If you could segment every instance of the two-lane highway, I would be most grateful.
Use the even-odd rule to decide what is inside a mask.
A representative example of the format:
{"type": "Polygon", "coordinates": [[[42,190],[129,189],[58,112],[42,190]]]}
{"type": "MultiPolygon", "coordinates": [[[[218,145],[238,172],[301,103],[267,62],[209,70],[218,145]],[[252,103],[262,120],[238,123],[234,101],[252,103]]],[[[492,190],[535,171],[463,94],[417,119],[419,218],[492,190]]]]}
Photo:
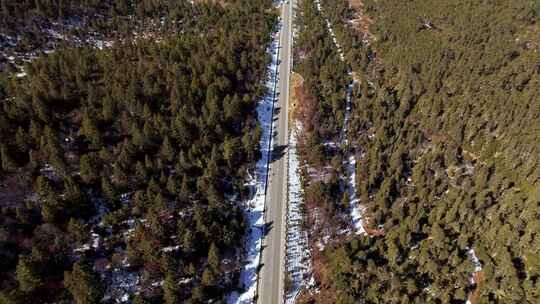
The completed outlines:
{"type": "Polygon", "coordinates": [[[263,243],[261,266],[259,274],[258,293],[257,303],[266,304],[275,304],[282,303],[284,298],[285,252],[285,224],[287,192],[287,152],[286,147],[288,143],[288,108],[290,73],[291,69],[292,37],[292,9],[294,1],[283,1],[281,8],[281,20],[282,24],[280,40],[278,85],[277,89],[278,101],[275,107],[275,115],[277,119],[274,123],[273,131],[275,135],[273,142],[275,159],[271,162],[267,189],[265,218],[267,230],[263,243]]]}

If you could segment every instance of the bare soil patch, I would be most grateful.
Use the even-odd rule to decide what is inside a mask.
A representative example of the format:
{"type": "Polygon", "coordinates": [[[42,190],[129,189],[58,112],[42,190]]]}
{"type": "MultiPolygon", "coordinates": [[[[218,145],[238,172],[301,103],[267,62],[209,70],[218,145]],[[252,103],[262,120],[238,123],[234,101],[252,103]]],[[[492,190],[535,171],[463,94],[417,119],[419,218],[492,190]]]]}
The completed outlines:
{"type": "Polygon", "coordinates": [[[26,183],[20,181],[24,177],[20,174],[16,173],[12,173],[4,176],[0,176],[0,207],[17,207],[21,205],[26,197],[31,194],[31,187],[26,185],[26,183]]]}
{"type": "Polygon", "coordinates": [[[375,40],[375,36],[369,31],[369,27],[373,24],[373,20],[363,13],[363,9],[364,5],[361,0],[348,0],[350,6],[356,13],[353,18],[348,21],[351,23],[353,29],[362,36],[362,40],[367,44],[369,44],[375,40]]]}
{"type": "Polygon", "coordinates": [[[484,278],[484,274],[483,271],[478,271],[473,274],[473,282],[476,286],[476,288],[473,292],[469,294],[468,299],[471,304],[475,304],[477,301],[480,295],[480,290],[481,284],[484,278]]]}

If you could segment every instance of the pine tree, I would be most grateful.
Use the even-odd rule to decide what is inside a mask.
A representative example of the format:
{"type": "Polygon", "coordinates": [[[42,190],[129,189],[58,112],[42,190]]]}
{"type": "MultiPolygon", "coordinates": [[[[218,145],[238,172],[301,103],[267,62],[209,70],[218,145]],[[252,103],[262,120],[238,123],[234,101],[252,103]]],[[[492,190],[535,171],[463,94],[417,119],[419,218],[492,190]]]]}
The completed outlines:
{"type": "Polygon", "coordinates": [[[73,266],[73,270],[69,272],[64,272],[64,285],[74,297],[75,303],[80,304],[88,304],[99,303],[103,296],[105,289],[98,276],[89,266],[80,262],[76,262],[73,266]]]}
{"type": "Polygon", "coordinates": [[[102,140],[100,132],[96,124],[93,119],[92,119],[88,113],[85,113],[83,117],[82,125],[80,131],[80,133],[88,138],[91,144],[90,147],[93,149],[99,149],[102,145],[102,140]]]}
{"type": "Polygon", "coordinates": [[[171,144],[170,141],[169,137],[167,135],[164,140],[162,144],[160,152],[162,159],[168,162],[171,162],[174,158],[175,153],[174,149],[171,144]]]}
{"type": "Polygon", "coordinates": [[[73,237],[78,244],[82,243],[86,238],[86,234],[83,222],[74,218],[70,218],[69,222],[68,223],[68,230],[69,234],[73,237]]]}
{"type": "Polygon", "coordinates": [[[104,176],[101,179],[101,187],[104,194],[106,198],[113,201],[117,199],[117,195],[116,191],[109,178],[104,176]]]}
{"type": "Polygon", "coordinates": [[[95,182],[96,180],[99,176],[97,165],[95,159],[87,154],[84,154],[80,159],[80,173],[81,177],[84,182],[89,184],[95,182]]]}
{"type": "Polygon", "coordinates": [[[22,291],[27,292],[31,292],[38,288],[43,282],[43,280],[39,274],[37,267],[30,257],[21,255],[17,264],[16,271],[16,276],[19,287],[22,291]]]}
{"type": "Polygon", "coordinates": [[[145,138],[143,133],[140,129],[138,125],[135,123],[134,122],[131,128],[131,132],[133,143],[136,146],[142,148],[144,148],[146,144],[145,138]]]}
{"type": "Polygon", "coordinates": [[[117,162],[124,168],[130,168],[133,164],[132,165],[133,158],[136,152],[135,148],[130,140],[126,138],[123,142],[122,142],[120,155],[118,157],[117,162]]]}
{"type": "Polygon", "coordinates": [[[62,155],[60,154],[53,154],[50,158],[49,160],[56,174],[62,177],[67,175],[67,165],[62,155]]]}
{"type": "Polygon", "coordinates": [[[143,138],[144,142],[143,147],[153,146],[155,142],[155,134],[154,129],[150,121],[145,121],[144,125],[143,126],[143,138]]]}
{"type": "Polygon", "coordinates": [[[186,270],[186,274],[191,276],[193,277],[197,275],[197,269],[193,263],[189,263],[189,264],[186,270]]]}
{"type": "Polygon", "coordinates": [[[119,187],[122,187],[126,185],[128,181],[128,177],[125,172],[122,168],[120,164],[116,163],[114,164],[113,165],[113,173],[112,180],[115,185],[119,187]]]}
{"type": "Polygon", "coordinates": [[[152,233],[154,238],[158,240],[163,239],[165,235],[165,227],[162,222],[159,215],[159,208],[152,208],[146,215],[149,224],[150,230],[152,233]]]}
{"type": "Polygon", "coordinates": [[[188,178],[185,174],[182,178],[179,194],[179,199],[184,202],[186,202],[188,201],[190,196],[191,190],[188,183],[188,178]]]}
{"type": "Polygon", "coordinates": [[[64,206],[57,196],[54,192],[49,192],[47,196],[44,200],[41,207],[41,214],[44,221],[48,223],[52,223],[59,222],[65,213],[63,209],[64,206]]]}
{"type": "Polygon", "coordinates": [[[39,197],[42,199],[48,196],[50,192],[53,192],[53,189],[49,181],[46,177],[42,176],[38,176],[36,180],[36,191],[39,197]]]}
{"type": "Polygon", "coordinates": [[[32,171],[36,172],[40,166],[40,164],[38,160],[39,159],[37,151],[31,150],[29,152],[29,165],[32,171]]]}
{"type": "Polygon", "coordinates": [[[107,96],[103,98],[102,114],[104,119],[104,120],[108,121],[113,119],[115,117],[116,111],[116,106],[112,98],[108,96],[107,96]]]}
{"type": "Polygon", "coordinates": [[[204,287],[211,287],[216,285],[217,281],[217,280],[216,276],[213,270],[209,268],[205,268],[205,269],[203,272],[203,273],[201,281],[204,287]]]}
{"type": "Polygon", "coordinates": [[[174,120],[173,123],[172,129],[173,133],[173,137],[174,137],[181,147],[185,147],[189,146],[192,138],[192,131],[190,125],[185,117],[181,115],[177,115],[174,120]]]}
{"type": "Polygon", "coordinates": [[[29,139],[26,134],[26,133],[22,127],[18,127],[15,137],[15,142],[20,153],[25,154],[28,152],[29,139]]]}
{"type": "Polygon", "coordinates": [[[133,302],[135,304],[151,304],[152,302],[144,297],[143,293],[139,293],[135,295],[133,302]]]}
{"type": "Polygon", "coordinates": [[[174,304],[179,303],[181,302],[180,293],[181,290],[179,286],[177,277],[173,273],[169,271],[166,276],[163,285],[163,290],[164,294],[163,296],[165,304],[174,304]]]}
{"type": "Polygon", "coordinates": [[[71,204],[75,206],[80,207],[83,202],[83,197],[79,184],[70,176],[69,176],[64,179],[64,200],[68,201],[71,204]]]}
{"type": "Polygon", "coordinates": [[[194,238],[193,233],[189,230],[184,233],[182,241],[182,247],[185,254],[188,255],[192,254],[195,250],[194,238]]]}
{"type": "Polygon", "coordinates": [[[148,174],[147,170],[145,166],[141,161],[137,161],[135,165],[135,175],[136,179],[139,184],[144,184],[147,178],[148,174]]]}
{"type": "Polygon", "coordinates": [[[150,156],[148,155],[149,154],[145,155],[145,166],[147,170],[153,171],[155,169],[155,165],[150,156]]]}
{"type": "Polygon", "coordinates": [[[143,111],[142,118],[146,121],[150,120],[152,117],[152,110],[151,112],[150,108],[146,102],[143,107],[143,111]]]}
{"type": "Polygon", "coordinates": [[[147,186],[147,192],[152,194],[154,195],[160,193],[161,193],[161,188],[159,184],[160,183],[157,183],[155,179],[152,177],[149,182],[147,186]]]}
{"type": "Polygon", "coordinates": [[[240,105],[238,99],[231,99],[229,95],[227,95],[223,101],[224,112],[225,116],[228,120],[234,120],[239,118],[241,114],[241,110],[240,105]]]}
{"type": "Polygon", "coordinates": [[[32,107],[37,116],[42,122],[47,123],[49,122],[49,113],[47,108],[42,99],[36,95],[32,95],[32,107]]]}
{"type": "Polygon", "coordinates": [[[234,140],[225,140],[223,144],[223,156],[225,160],[226,160],[229,167],[229,168],[233,169],[236,164],[236,149],[239,145],[239,143],[234,140]]]}
{"type": "Polygon", "coordinates": [[[161,185],[166,185],[167,181],[167,176],[163,170],[162,170],[160,174],[159,183],[161,185]]]}
{"type": "Polygon", "coordinates": [[[29,130],[30,137],[32,138],[33,142],[39,142],[43,132],[43,129],[37,121],[33,119],[32,121],[31,119],[29,130]]]}
{"type": "Polygon", "coordinates": [[[177,195],[179,190],[178,187],[178,185],[176,181],[177,178],[172,175],[170,175],[167,180],[167,182],[166,187],[168,192],[173,195],[177,195]]]}
{"type": "Polygon", "coordinates": [[[44,140],[42,143],[42,149],[46,151],[49,161],[54,168],[56,173],[63,175],[67,175],[67,166],[63,157],[64,152],[58,140],[56,133],[48,126],[45,126],[45,133],[44,140]]]}
{"type": "Polygon", "coordinates": [[[16,165],[14,161],[11,157],[9,153],[8,149],[4,144],[0,144],[0,154],[2,169],[6,171],[8,171],[12,170],[16,168],[16,165]]]}
{"type": "Polygon", "coordinates": [[[100,159],[103,163],[107,163],[111,161],[112,161],[113,157],[109,150],[105,147],[101,147],[103,148],[98,152],[98,155],[100,159]]]}
{"type": "Polygon", "coordinates": [[[220,266],[220,262],[219,251],[215,243],[212,243],[209,249],[208,256],[208,263],[211,268],[215,273],[219,272],[220,266]]]}
{"type": "Polygon", "coordinates": [[[346,210],[351,207],[350,205],[350,201],[349,194],[346,190],[343,194],[342,199],[342,205],[345,210],[346,210]]]}

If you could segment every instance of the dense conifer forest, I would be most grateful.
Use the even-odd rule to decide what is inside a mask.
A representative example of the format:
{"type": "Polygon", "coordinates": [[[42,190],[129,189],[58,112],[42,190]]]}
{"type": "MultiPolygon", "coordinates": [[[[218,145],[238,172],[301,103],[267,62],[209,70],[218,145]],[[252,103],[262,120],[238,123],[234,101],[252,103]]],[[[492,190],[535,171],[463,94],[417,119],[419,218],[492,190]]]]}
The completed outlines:
{"type": "Polygon", "coordinates": [[[93,45],[101,48],[119,40],[128,41],[138,38],[144,37],[156,40],[165,32],[178,32],[191,28],[193,7],[189,0],[161,0],[157,1],[141,0],[130,1],[126,0],[110,1],[95,0],[90,1],[73,0],[69,1],[57,0],[17,1],[1,0],[0,5],[0,70],[13,69],[45,53],[49,53],[62,46],[82,46],[93,45]]]}
{"type": "Polygon", "coordinates": [[[196,3],[163,0],[154,1],[1,1],[2,28],[15,30],[30,19],[51,21],[68,16],[99,14],[112,18],[124,16],[144,22],[146,16],[163,18],[172,26],[161,32],[159,38],[116,39],[109,48],[63,46],[24,65],[25,77],[15,77],[9,70],[0,74],[0,269],[0,303],[85,303],[132,301],[139,303],[198,303],[218,300],[237,286],[244,231],[244,219],[238,202],[246,196],[245,180],[259,156],[258,143],[260,135],[255,108],[263,92],[269,58],[266,51],[277,16],[270,0],[238,0],[196,3]]]}
{"type": "MultiPolygon", "coordinates": [[[[540,62],[540,3],[536,1],[394,1],[390,0],[322,1],[323,14],[314,11],[313,1],[303,0],[302,8],[306,24],[311,24],[300,41],[310,40],[311,45],[306,52],[305,43],[297,42],[295,56],[315,61],[311,66],[325,68],[325,57],[318,55],[327,43],[329,34],[315,29],[327,18],[345,52],[345,58],[359,82],[354,94],[353,118],[349,138],[359,160],[356,180],[362,204],[367,207],[365,218],[368,235],[350,237],[339,245],[327,247],[321,260],[323,270],[316,272],[322,290],[305,301],[321,303],[491,303],[538,303],[540,299],[540,237],[538,233],[540,213],[540,62]]],[[[319,73],[318,82],[309,69],[297,69],[304,78],[309,98],[316,97],[316,108],[323,109],[333,100],[331,96],[319,94],[329,87],[334,89],[341,87],[319,73]]],[[[336,122],[328,129],[338,128],[340,115],[332,113],[336,122]]],[[[334,62],[332,72],[339,73],[344,69],[334,62]]],[[[314,142],[308,150],[316,149],[319,142],[314,142]]]]}
{"type": "Polygon", "coordinates": [[[345,108],[346,88],[348,81],[346,64],[340,61],[338,53],[326,29],[326,25],[322,19],[316,17],[316,9],[311,1],[301,1],[296,18],[296,27],[299,33],[295,43],[296,53],[294,70],[302,77],[302,85],[297,95],[301,97],[298,108],[294,114],[302,126],[299,141],[299,149],[306,160],[319,172],[318,181],[309,186],[306,193],[308,204],[322,209],[324,213],[328,214],[327,220],[331,220],[338,209],[343,211],[346,207],[340,203],[342,193],[338,177],[342,155],[339,148],[340,132],[343,126],[345,108]]]}
{"type": "MultiPolygon", "coordinates": [[[[250,194],[246,185],[260,156],[258,145],[262,130],[257,121],[256,105],[263,95],[270,57],[266,52],[279,19],[272,0],[191,1],[187,0],[0,0],[0,303],[222,303],[225,295],[238,289],[246,225],[241,204],[250,194]]],[[[293,117],[299,122],[298,147],[301,156],[307,219],[315,284],[299,298],[299,303],[501,303],[540,303],[540,1],[523,0],[468,1],[464,0],[298,0],[295,17],[294,70],[297,82],[293,117]],[[347,160],[351,154],[357,159],[355,186],[363,209],[363,233],[352,232],[349,197],[346,192],[347,160]],[[346,111],[347,94],[352,95],[352,111],[346,111]]]]}

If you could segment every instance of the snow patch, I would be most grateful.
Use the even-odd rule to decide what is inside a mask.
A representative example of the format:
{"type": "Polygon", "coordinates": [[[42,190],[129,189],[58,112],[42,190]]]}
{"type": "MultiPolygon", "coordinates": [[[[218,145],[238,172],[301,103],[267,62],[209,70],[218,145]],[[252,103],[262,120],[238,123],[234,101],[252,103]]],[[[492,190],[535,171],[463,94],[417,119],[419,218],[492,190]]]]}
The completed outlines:
{"type": "Polygon", "coordinates": [[[165,247],[161,250],[164,252],[171,252],[178,251],[180,248],[180,246],[178,245],[174,246],[171,246],[165,247]]]}
{"type": "Polygon", "coordinates": [[[290,136],[288,154],[288,194],[287,217],[286,259],[286,273],[289,277],[289,291],[286,295],[285,303],[290,304],[294,303],[303,286],[309,286],[308,278],[311,272],[311,258],[308,248],[308,232],[303,227],[303,216],[302,212],[303,200],[303,192],[300,173],[300,163],[296,148],[297,142],[297,137],[296,130],[292,130],[290,136]]]}
{"type": "Polygon", "coordinates": [[[247,184],[252,195],[245,207],[245,215],[248,225],[247,234],[245,242],[245,264],[241,270],[240,281],[241,293],[235,292],[231,293],[227,298],[227,303],[252,303],[257,293],[257,270],[260,264],[260,255],[263,236],[266,186],[270,152],[270,146],[272,131],[272,112],[277,81],[278,65],[279,31],[272,34],[272,42],[267,51],[271,56],[271,62],[268,68],[268,74],[266,84],[266,93],[258,104],[257,109],[258,120],[263,131],[260,141],[261,158],[257,161],[254,176],[249,180],[247,184]]]}
{"type": "MultiPolygon", "coordinates": [[[[470,284],[476,284],[475,279],[475,274],[479,272],[483,269],[482,265],[475,252],[473,248],[466,247],[465,249],[467,250],[467,255],[474,267],[474,271],[471,276],[470,279],[470,284]]],[[[469,294],[466,304],[472,304],[470,300],[470,296],[469,294]]]]}
{"type": "Polygon", "coordinates": [[[350,215],[352,219],[352,223],[356,234],[367,234],[366,229],[365,231],[363,220],[365,209],[365,207],[360,204],[359,199],[357,195],[356,178],[356,159],[354,155],[350,154],[346,164],[347,180],[347,189],[350,205],[350,215]]]}
{"type": "Polygon", "coordinates": [[[133,294],[138,291],[138,286],[142,277],[137,273],[119,269],[114,269],[111,274],[111,283],[108,288],[103,299],[106,301],[112,299],[117,303],[128,303],[130,294],[133,294]]]}
{"type": "Polygon", "coordinates": [[[99,235],[95,233],[93,233],[91,234],[92,240],[92,248],[97,249],[99,248],[99,246],[101,239],[99,235]]]}
{"type": "MultiPolygon", "coordinates": [[[[349,199],[350,209],[350,215],[352,219],[352,224],[354,228],[355,234],[359,235],[363,234],[367,234],[364,228],[363,217],[365,211],[365,207],[360,205],[360,202],[357,195],[356,176],[356,156],[349,146],[348,135],[348,129],[352,106],[352,94],[356,81],[353,79],[347,87],[346,96],[345,114],[344,121],[340,136],[340,142],[344,143],[347,150],[347,158],[345,162],[346,174],[346,181],[344,187],[349,199]]],[[[337,49],[337,51],[341,61],[345,61],[344,53],[335,35],[330,20],[323,18],[326,22],[327,28],[337,49]]],[[[322,8],[320,0],[315,0],[316,7],[319,12],[322,12],[322,8]]],[[[352,78],[352,71],[348,71],[348,76],[352,78]]]]}
{"type": "Polygon", "coordinates": [[[474,249],[470,248],[466,248],[468,257],[473,264],[475,268],[475,272],[478,272],[482,270],[482,265],[475,253],[474,249]]]}

